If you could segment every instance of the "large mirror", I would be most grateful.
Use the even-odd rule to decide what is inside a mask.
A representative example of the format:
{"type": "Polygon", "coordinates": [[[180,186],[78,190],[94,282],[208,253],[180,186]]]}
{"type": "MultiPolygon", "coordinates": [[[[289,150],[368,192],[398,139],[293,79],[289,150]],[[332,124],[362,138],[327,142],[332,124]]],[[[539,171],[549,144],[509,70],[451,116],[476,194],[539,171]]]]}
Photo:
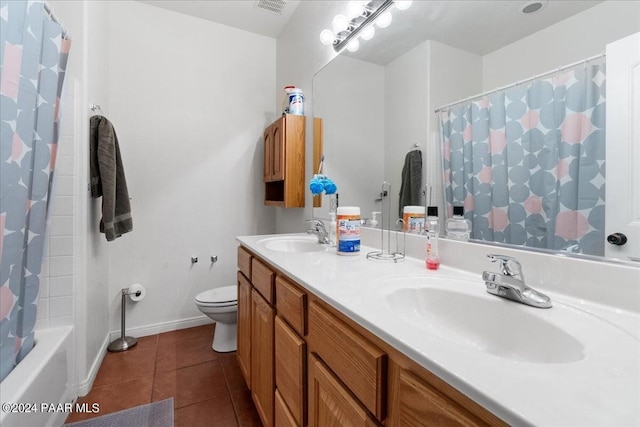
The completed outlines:
{"type": "MultiPolygon", "coordinates": [[[[415,1],[407,11],[394,10],[391,26],[377,29],[373,40],[362,41],[356,53],[344,51],[315,75],[313,85],[314,116],[323,118],[324,172],[339,185],[339,205],[360,206],[363,217],[371,217],[372,212],[381,210],[393,225],[401,214],[400,197],[403,169],[418,152],[422,161],[421,194],[418,204],[425,205],[424,193],[428,198],[428,205],[438,205],[442,224],[451,211],[451,203],[445,203],[445,188],[452,183],[443,183],[442,157],[451,153],[442,153],[441,126],[447,121],[434,111],[449,104],[471,108],[469,103],[455,103],[485,92],[489,101],[495,88],[522,88],[526,82],[534,83],[560,76],[566,71],[595,69],[605,63],[604,53],[610,44],[640,31],[640,1],[542,1],[540,11],[528,14],[522,12],[532,1],[415,1]],[[380,192],[384,181],[391,183],[391,190],[386,196],[380,192]]],[[[577,244],[567,235],[556,248],[561,251],[628,259],[640,254],[629,254],[603,242],[612,230],[608,227],[588,236],[600,241],[587,250],[576,249],[577,244]]],[[[609,192],[630,186],[625,182],[611,182],[611,172],[607,181],[597,185],[602,204],[590,217],[604,216],[604,190],[608,190],[606,198],[610,202],[609,192]]],[[[547,237],[524,239],[519,244],[540,247],[547,237]]],[[[625,197],[628,210],[638,216],[637,198],[625,197]]],[[[328,202],[313,212],[317,217],[328,218],[328,202]]],[[[629,240],[640,240],[637,224],[629,236],[629,240]]],[[[469,121],[477,120],[472,115],[453,111],[469,121]]],[[[624,247],[638,252],[640,241],[624,247]]],[[[635,150],[635,168],[640,170],[640,161],[635,150]]],[[[489,240],[479,232],[473,238],[489,240]]],[[[603,113],[597,112],[596,120],[604,119],[603,113]]],[[[605,176],[604,165],[599,172],[605,176]]],[[[605,96],[605,84],[600,92],[605,96]]]]}

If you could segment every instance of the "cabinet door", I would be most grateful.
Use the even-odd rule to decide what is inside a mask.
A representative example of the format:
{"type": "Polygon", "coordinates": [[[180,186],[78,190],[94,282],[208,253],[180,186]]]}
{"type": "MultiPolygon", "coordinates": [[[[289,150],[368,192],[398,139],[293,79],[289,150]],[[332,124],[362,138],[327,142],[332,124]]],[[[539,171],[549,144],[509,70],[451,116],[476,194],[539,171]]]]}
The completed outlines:
{"type": "Polygon", "coordinates": [[[255,289],[252,289],[251,322],[251,391],[253,400],[264,427],[273,427],[275,381],[274,380],[274,310],[255,289]]]}
{"type": "Polygon", "coordinates": [[[461,406],[449,399],[413,373],[405,370],[401,370],[396,384],[396,388],[393,392],[392,401],[393,408],[389,426],[394,427],[423,427],[436,425],[441,426],[478,426],[487,425],[481,420],[475,417],[461,406]]]}
{"type": "Polygon", "coordinates": [[[245,276],[240,272],[237,273],[238,291],[238,313],[237,336],[237,356],[239,365],[248,387],[251,388],[251,296],[251,285],[245,276]]]}
{"type": "Polygon", "coordinates": [[[309,427],[376,426],[377,424],[367,412],[350,393],[329,370],[315,354],[310,354],[309,359],[309,418],[308,423],[309,427]]]}
{"type": "Polygon", "coordinates": [[[268,182],[272,181],[272,176],[273,142],[272,125],[265,129],[263,136],[264,142],[264,157],[263,178],[263,182],[268,182]]]}
{"type": "Polygon", "coordinates": [[[276,388],[289,409],[297,424],[298,425],[304,425],[306,389],[306,343],[278,316],[276,316],[275,323],[275,348],[276,352],[275,361],[276,388]]]}
{"type": "Polygon", "coordinates": [[[272,150],[271,154],[272,162],[270,181],[280,181],[285,179],[285,120],[284,117],[275,122],[270,126],[272,142],[272,150]]]}

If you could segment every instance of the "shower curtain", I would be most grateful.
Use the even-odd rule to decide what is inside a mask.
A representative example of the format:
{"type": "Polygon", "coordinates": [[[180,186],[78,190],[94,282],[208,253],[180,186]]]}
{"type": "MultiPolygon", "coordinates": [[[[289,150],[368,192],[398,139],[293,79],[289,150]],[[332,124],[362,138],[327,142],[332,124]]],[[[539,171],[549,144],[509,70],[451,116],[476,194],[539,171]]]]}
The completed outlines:
{"type": "Polygon", "coordinates": [[[51,192],[59,132],[58,122],[61,93],[70,44],[62,27],[49,16],[42,1],[4,1],[0,1],[0,59],[1,63],[0,90],[1,115],[0,186],[0,276],[0,380],[5,378],[33,347],[40,276],[45,240],[45,224],[51,192]]]}
{"type": "Polygon", "coordinates": [[[605,195],[605,63],[582,65],[571,71],[559,72],[554,76],[492,94],[439,113],[446,205],[450,217],[453,205],[464,205],[466,218],[472,221],[472,238],[476,239],[596,255],[604,255],[605,195]]]}

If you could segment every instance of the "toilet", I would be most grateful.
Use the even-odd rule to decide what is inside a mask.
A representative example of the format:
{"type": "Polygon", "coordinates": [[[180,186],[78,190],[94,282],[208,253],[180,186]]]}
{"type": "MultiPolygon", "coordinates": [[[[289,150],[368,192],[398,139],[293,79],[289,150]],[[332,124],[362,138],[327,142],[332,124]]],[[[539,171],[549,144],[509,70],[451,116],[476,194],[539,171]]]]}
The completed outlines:
{"type": "Polygon", "coordinates": [[[197,295],[195,299],[195,303],[200,311],[216,322],[216,324],[212,346],[213,350],[217,352],[229,352],[236,351],[237,347],[237,312],[238,308],[237,295],[237,286],[226,286],[205,291],[197,295]]]}

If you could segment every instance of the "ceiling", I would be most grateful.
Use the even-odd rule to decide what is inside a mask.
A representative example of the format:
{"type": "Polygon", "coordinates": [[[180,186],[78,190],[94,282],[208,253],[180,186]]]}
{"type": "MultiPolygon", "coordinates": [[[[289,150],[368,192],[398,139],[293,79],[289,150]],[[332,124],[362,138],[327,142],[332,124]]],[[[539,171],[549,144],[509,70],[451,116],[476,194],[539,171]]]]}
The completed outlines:
{"type": "MultiPolygon", "coordinates": [[[[361,43],[358,52],[344,54],[370,62],[384,65],[426,40],[435,40],[480,55],[484,55],[596,5],[603,0],[550,0],[543,9],[535,13],[525,15],[520,10],[527,1],[521,0],[415,0],[407,11],[393,10],[393,19],[390,27],[376,30],[381,35],[376,35],[373,40],[361,43]]],[[[144,3],[208,20],[270,37],[277,38],[299,5],[301,0],[138,0],[144,3]],[[282,12],[278,14],[256,7],[258,3],[270,5],[284,5],[282,12]]],[[[342,0],[346,11],[347,0],[342,0]]],[[[325,26],[330,27],[330,22],[325,26]]]]}
{"type": "Polygon", "coordinates": [[[270,37],[277,38],[290,19],[301,0],[139,0],[140,2],[192,16],[270,37]],[[278,9],[283,6],[281,13],[275,13],[264,8],[278,9]]]}

